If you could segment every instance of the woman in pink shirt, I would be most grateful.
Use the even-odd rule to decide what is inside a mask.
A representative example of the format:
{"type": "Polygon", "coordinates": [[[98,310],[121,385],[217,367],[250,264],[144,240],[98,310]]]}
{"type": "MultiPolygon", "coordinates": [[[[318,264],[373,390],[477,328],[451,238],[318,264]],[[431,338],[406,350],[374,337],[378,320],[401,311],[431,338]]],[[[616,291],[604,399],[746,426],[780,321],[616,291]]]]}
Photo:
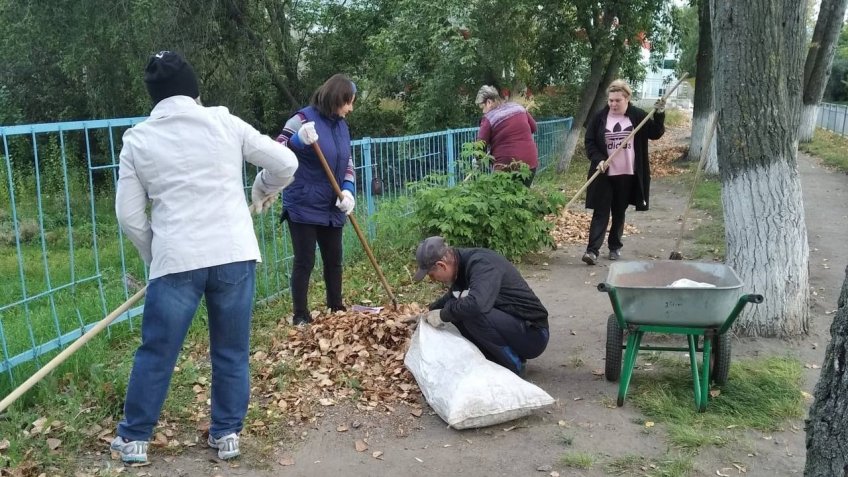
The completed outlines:
{"type": "Polygon", "coordinates": [[[593,210],[587,249],[581,260],[589,265],[596,265],[607,227],[612,215],[612,224],[608,234],[609,260],[619,260],[627,206],[633,204],[638,212],[649,209],[650,170],[648,156],[648,140],[659,139],[664,133],[664,102],[661,98],[655,105],[655,113],[611,161],[606,162],[608,158],[647,115],[645,111],[630,104],[631,90],[628,84],[622,80],[615,80],[607,87],[608,105],[593,116],[587,126],[585,137],[586,153],[590,161],[589,177],[600,167],[602,172],[587,189],[586,207],[593,210]]]}
{"type": "Polygon", "coordinates": [[[496,88],[487,85],[480,88],[475,101],[484,113],[478,134],[478,140],[484,141],[494,159],[494,171],[511,171],[518,170],[516,163],[526,163],[530,169],[531,173],[530,177],[524,180],[525,186],[530,187],[538,165],[538,151],[532,135],[536,130],[536,122],[523,106],[513,102],[506,102],[499,94],[496,88]]]}

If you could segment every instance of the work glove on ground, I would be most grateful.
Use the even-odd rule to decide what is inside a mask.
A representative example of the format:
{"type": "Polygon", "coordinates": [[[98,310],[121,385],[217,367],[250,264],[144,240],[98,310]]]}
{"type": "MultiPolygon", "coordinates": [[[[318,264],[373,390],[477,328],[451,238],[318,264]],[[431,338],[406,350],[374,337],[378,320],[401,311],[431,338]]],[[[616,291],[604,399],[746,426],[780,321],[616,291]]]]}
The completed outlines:
{"type": "Polygon", "coordinates": [[[661,98],[655,102],[654,107],[656,113],[663,113],[666,105],[666,103],[665,99],[661,98]]]}
{"type": "Polygon", "coordinates": [[[342,190],[342,199],[337,199],[335,205],[343,212],[347,215],[351,214],[355,207],[355,200],[352,193],[347,190],[342,190]]]}
{"type": "Polygon", "coordinates": [[[445,323],[441,320],[440,313],[441,309],[435,309],[437,310],[432,310],[427,313],[422,315],[423,319],[429,324],[434,327],[440,327],[445,323]]]}

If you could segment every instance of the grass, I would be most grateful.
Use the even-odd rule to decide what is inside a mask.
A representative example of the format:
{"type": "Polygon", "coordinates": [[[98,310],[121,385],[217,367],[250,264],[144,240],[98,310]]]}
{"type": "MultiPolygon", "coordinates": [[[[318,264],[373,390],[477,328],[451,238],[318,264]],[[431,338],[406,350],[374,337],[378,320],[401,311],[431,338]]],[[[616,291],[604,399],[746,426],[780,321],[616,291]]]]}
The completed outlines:
{"type": "Polygon", "coordinates": [[[560,461],[562,465],[572,468],[585,469],[583,470],[589,469],[595,464],[595,457],[591,454],[580,452],[567,452],[561,456],[560,461]]]}
{"type": "Polygon", "coordinates": [[[692,207],[705,212],[713,219],[697,226],[694,232],[694,239],[695,247],[690,258],[699,259],[705,258],[723,260],[726,252],[725,230],[723,216],[723,207],[721,197],[721,181],[716,177],[708,177],[702,175],[696,187],[693,197],[692,207]]]}
{"type": "Polygon", "coordinates": [[[690,116],[685,113],[679,109],[667,109],[666,111],[665,126],[673,128],[683,126],[691,121],[690,116]]]}
{"type": "Polygon", "coordinates": [[[684,477],[690,475],[694,467],[692,455],[682,454],[675,456],[667,455],[657,459],[648,458],[643,456],[630,454],[613,459],[605,463],[604,468],[609,475],[634,475],[650,477],[684,477]]]}
{"type": "Polygon", "coordinates": [[[661,359],[662,370],[643,379],[638,375],[634,377],[633,388],[627,399],[637,406],[650,420],[666,424],[670,443],[681,448],[697,448],[706,445],[722,445],[732,438],[734,428],[751,429],[768,432],[780,429],[787,419],[803,417],[803,398],[800,385],[802,366],[797,360],[789,358],[772,358],[740,360],[732,364],[728,384],[721,388],[719,396],[711,397],[706,413],[698,413],[695,409],[693,397],[691,372],[686,360],[661,359]]]}
{"type": "Polygon", "coordinates": [[[798,148],[802,151],[820,158],[824,164],[845,173],[848,173],[848,138],[842,136],[827,130],[818,128],[816,130],[812,141],[807,143],[800,143],[798,148]]]}

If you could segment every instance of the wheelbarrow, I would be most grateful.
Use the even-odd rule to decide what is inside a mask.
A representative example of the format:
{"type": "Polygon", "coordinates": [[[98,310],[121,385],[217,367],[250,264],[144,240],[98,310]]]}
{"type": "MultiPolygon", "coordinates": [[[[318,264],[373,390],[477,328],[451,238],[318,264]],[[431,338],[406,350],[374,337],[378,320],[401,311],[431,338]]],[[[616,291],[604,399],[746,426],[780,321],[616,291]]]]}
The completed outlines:
{"type": "Polygon", "coordinates": [[[609,382],[619,381],[617,405],[622,406],[627,393],[639,350],[688,352],[691,365],[695,403],[699,412],[705,411],[708,402],[710,382],[720,385],[726,384],[730,367],[731,345],[728,331],[747,303],[760,304],[764,298],[758,294],[743,294],[741,280],[732,268],[718,263],[669,261],[627,261],[614,263],[610,266],[606,282],[598,284],[599,291],[608,293],[614,313],[608,317],[607,330],[605,375],[609,382]],[[686,335],[688,347],[641,345],[645,332],[686,335]],[[694,286],[670,287],[673,282],[683,278],[713,287],[694,286]],[[702,356],[700,373],[696,356],[700,351],[702,356]],[[626,330],[628,343],[623,343],[626,330]]]}

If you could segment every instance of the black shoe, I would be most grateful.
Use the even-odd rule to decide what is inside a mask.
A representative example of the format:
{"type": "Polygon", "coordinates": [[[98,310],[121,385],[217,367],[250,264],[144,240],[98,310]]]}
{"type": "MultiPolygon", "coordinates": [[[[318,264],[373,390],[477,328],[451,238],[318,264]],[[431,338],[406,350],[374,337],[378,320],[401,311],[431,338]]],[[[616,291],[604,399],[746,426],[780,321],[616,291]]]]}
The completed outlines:
{"type": "Polygon", "coordinates": [[[346,306],[342,305],[336,305],[334,306],[330,306],[329,308],[332,313],[338,312],[339,311],[343,312],[347,312],[347,310],[346,306]]]}
{"type": "Polygon", "coordinates": [[[622,257],[619,250],[610,250],[609,255],[609,260],[613,261],[618,260],[622,257]]]}
{"type": "Polygon", "coordinates": [[[598,255],[592,252],[587,251],[582,257],[582,261],[588,265],[594,265],[596,264],[598,259],[598,255]]]}
{"type": "Polygon", "coordinates": [[[312,320],[310,316],[308,315],[303,315],[299,314],[293,316],[292,323],[295,326],[304,326],[309,324],[312,320]]]}

